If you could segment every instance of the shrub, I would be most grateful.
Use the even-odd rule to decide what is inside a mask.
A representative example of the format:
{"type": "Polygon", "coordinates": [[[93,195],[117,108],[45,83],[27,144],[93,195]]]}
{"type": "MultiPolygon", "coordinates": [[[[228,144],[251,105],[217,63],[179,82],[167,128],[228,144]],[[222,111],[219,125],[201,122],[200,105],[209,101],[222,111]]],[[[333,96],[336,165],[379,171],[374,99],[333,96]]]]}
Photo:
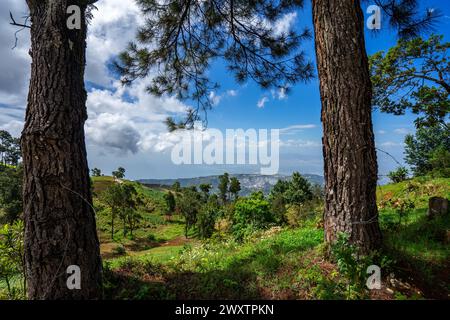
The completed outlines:
{"type": "Polygon", "coordinates": [[[263,192],[255,192],[247,198],[240,198],[235,205],[233,220],[232,232],[236,238],[241,240],[244,236],[250,233],[254,230],[261,229],[267,227],[270,223],[274,222],[274,218],[271,212],[269,202],[264,197],[263,192]]]}
{"type": "Polygon", "coordinates": [[[206,203],[201,209],[197,217],[196,228],[199,238],[206,239],[211,237],[215,229],[215,222],[218,215],[219,207],[212,203],[206,203]]]}
{"type": "Polygon", "coordinates": [[[289,225],[293,227],[298,227],[302,226],[303,222],[321,213],[322,211],[320,203],[317,201],[311,200],[304,203],[289,206],[286,212],[286,218],[289,225]]]}
{"type": "Polygon", "coordinates": [[[23,279],[22,288],[20,288],[25,297],[26,286],[23,239],[24,239],[24,226],[22,221],[18,220],[13,225],[4,225],[0,230],[0,279],[6,283],[7,288],[10,299],[16,298],[20,294],[17,288],[12,287],[11,280],[19,276],[23,279]]]}
{"type": "Polygon", "coordinates": [[[430,161],[431,167],[432,165],[432,170],[431,174],[435,177],[450,178],[450,151],[445,148],[444,146],[440,146],[440,147],[433,151],[431,155],[430,161]]]}
{"type": "Polygon", "coordinates": [[[122,255],[126,254],[126,250],[124,246],[122,245],[118,245],[120,246],[115,247],[113,250],[114,253],[118,255],[122,255]]]}
{"type": "Polygon", "coordinates": [[[408,170],[404,167],[400,167],[393,171],[388,174],[388,178],[394,183],[399,183],[404,181],[407,180],[408,176],[408,170]]]}

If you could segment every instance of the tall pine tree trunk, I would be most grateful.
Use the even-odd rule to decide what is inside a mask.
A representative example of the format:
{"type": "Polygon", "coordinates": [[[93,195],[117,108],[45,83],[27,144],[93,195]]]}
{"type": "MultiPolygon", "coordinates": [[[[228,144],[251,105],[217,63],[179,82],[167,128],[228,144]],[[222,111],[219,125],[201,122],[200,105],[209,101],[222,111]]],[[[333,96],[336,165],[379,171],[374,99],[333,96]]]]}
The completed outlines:
{"type": "Polygon", "coordinates": [[[27,0],[31,18],[32,68],[25,127],[22,136],[24,176],[25,257],[28,282],[28,295],[30,299],[94,299],[101,298],[101,262],[90,188],[84,136],[84,124],[87,117],[84,81],[86,37],[85,5],[81,7],[81,30],[69,30],[66,25],[68,5],[77,4],[87,1],[53,0],[27,0]],[[66,283],[69,276],[66,272],[69,265],[78,265],[81,271],[81,290],[69,290],[66,283]]]}
{"type": "Polygon", "coordinates": [[[323,145],[325,168],[325,189],[326,193],[324,219],[326,241],[331,244],[342,231],[350,236],[350,242],[357,245],[363,253],[379,247],[381,241],[376,200],[377,163],[371,115],[371,101],[372,89],[364,37],[364,17],[358,0],[313,0],[313,12],[317,61],[319,74],[322,105],[322,120],[324,132],[323,145]]]}

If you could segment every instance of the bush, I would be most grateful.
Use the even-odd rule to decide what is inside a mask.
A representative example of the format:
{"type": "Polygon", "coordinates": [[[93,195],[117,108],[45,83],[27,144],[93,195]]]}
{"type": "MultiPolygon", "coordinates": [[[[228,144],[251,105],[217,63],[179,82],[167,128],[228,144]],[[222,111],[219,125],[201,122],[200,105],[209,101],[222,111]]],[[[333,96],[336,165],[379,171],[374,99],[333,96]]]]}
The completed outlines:
{"type": "Polygon", "coordinates": [[[238,239],[242,240],[245,235],[251,233],[255,230],[267,227],[270,223],[274,222],[274,218],[271,212],[269,202],[264,197],[263,192],[257,192],[246,198],[240,198],[235,205],[232,230],[233,235],[238,239]]]}
{"type": "Polygon", "coordinates": [[[286,212],[286,218],[289,226],[294,227],[300,227],[307,220],[311,218],[321,214],[323,210],[321,204],[316,200],[311,200],[301,204],[293,205],[289,206],[286,212]]]}
{"type": "Polygon", "coordinates": [[[18,220],[13,225],[4,225],[0,230],[0,280],[2,280],[6,283],[8,295],[10,299],[15,299],[21,292],[25,296],[26,287],[25,276],[24,249],[23,245],[24,233],[24,226],[22,221],[18,220]],[[17,288],[13,287],[12,282],[13,278],[19,278],[24,279],[21,288],[17,288]]]}
{"type": "Polygon", "coordinates": [[[124,246],[122,245],[118,245],[120,246],[115,247],[113,250],[114,253],[118,255],[122,255],[126,254],[126,250],[124,246]]]}
{"type": "Polygon", "coordinates": [[[394,183],[399,183],[404,181],[407,180],[408,176],[408,170],[404,167],[400,167],[393,171],[388,174],[388,178],[394,183]]]}
{"type": "Polygon", "coordinates": [[[212,203],[206,203],[201,209],[197,216],[196,229],[199,237],[203,239],[210,238],[214,232],[215,228],[215,224],[216,218],[219,214],[219,207],[212,203]]]}
{"type": "Polygon", "coordinates": [[[435,177],[450,178],[450,151],[445,148],[446,147],[441,146],[440,147],[433,151],[431,155],[430,161],[431,167],[432,165],[432,170],[431,174],[435,177]]]}

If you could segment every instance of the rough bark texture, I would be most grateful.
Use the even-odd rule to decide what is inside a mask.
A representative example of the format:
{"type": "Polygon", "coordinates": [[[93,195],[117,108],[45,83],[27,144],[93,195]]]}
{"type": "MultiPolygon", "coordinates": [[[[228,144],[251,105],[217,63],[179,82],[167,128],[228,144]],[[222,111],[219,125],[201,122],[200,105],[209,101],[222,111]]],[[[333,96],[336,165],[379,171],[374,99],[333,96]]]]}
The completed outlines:
{"type": "Polygon", "coordinates": [[[27,0],[31,15],[32,67],[25,126],[22,137],[24,172],[25,255],[28,284],[28,295],[30,299],[96,299],[101,297],[101,264],[94,212],[91,206],[92,202],[84,136],[84,124],[87,117],[84,81],[86,37],[85,6],[81,7],[82,15],[82,30],[68,30],[66,24],[67,15],[66,10],[68,5],[77,4],[77,1],[61,0],[27,0]],[[66,283],[69,276],[66,272],[69,265],[78,265],[81,270],[81,290],[68,290],[66,283]]]}
{"type": "Polygon", "coordinates": [[[322,103],[322,120],[324,132],[323,145],[325,168],[325,188],[326,193],[324,219],[326,241],[331,244],[341,231],[350,235],[350,242],[356,244],[363,253],[379,247],[381,240],[376,202],[377,164],[371,115],[371,100],[372,88],[370,78],[367,54],[365,50],[364,31],[364,19],[359,1],[351,0],[313,0],[313,12],[316,50],[322,103]]]}

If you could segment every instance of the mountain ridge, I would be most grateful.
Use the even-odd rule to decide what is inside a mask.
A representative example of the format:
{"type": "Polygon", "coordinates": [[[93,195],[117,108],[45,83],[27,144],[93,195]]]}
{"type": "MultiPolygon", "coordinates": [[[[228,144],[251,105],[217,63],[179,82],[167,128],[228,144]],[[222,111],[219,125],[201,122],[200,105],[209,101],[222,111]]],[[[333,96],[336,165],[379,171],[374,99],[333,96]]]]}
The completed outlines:
{"type": "MultiPolygon", "coordinates": [[[[241,195],[245,196],[255,191],[263,191],[263,193],[268,194],[272,188],[277,182],[279,180],[289,180],[292,176],[284,175],[271,175],[249,174],[230,174],[230,177],[236,177],[241,182],[241,195]]],[[[142,184],[151,186],[162,187],[172,186],[176,181],[180,182],[181,187],[198,186],[201,184],[212,184],[212,192],[217,191],[219,180],[219,175],[212,175],[208,176],[189,178],[167,179],[140,179],[136,181],[142,184]]],[[[317,184],[323,187],[324,183],[324,179],[322,176],[313,174],[301,174],[312,184],[317,184]]]]}

